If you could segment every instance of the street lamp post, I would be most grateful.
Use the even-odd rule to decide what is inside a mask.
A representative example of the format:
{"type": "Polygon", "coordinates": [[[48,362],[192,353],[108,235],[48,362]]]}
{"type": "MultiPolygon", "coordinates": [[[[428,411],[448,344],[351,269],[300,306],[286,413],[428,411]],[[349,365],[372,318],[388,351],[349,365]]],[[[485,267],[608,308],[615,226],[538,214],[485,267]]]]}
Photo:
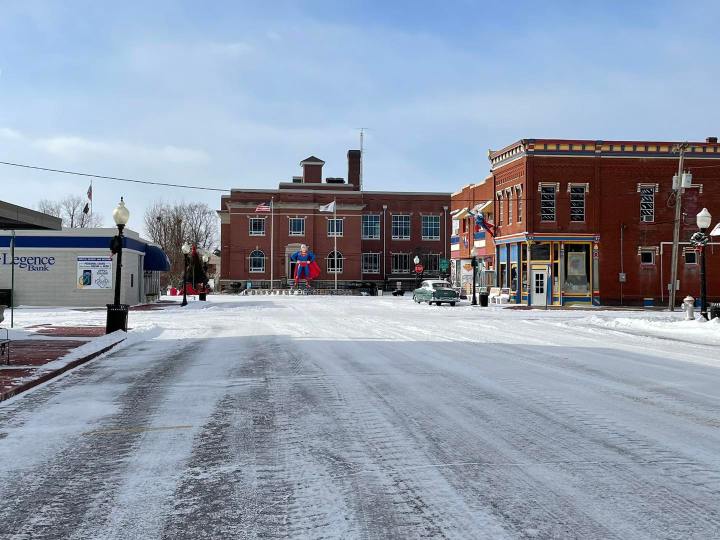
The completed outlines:
{"type": "Polygon", "coordinates": [[[691,237],[691,242],[700,252],[700,282],[701,304],[701,316],[708,320],[706,285],[706,269],[705,248],[709,240],[706,230],[710,227],[712,220],[712,216],[705,207],[696,215],[696,222],[700,231],[691,237]]]}
{"type": "Polygon", "coordinates": [[[471,260],[472,274],[472,296],[471,305],[477,305],[476,288],[476,278],[478,263],[477,256],[473,255],[471,260]]]}
{"type": "Polygon", "coordinates": [[[183,261],[184,265],[183,274],[183,300],[180,306],[186,306],[188,302],[187,301],[187,274],[188,260],[188,256],[191,251],[191,247],[186,241],[181,248],[183,255],[183,261]]]}
{"type": "Polygon", "coordinates": [[[114,237],[111,243],[111,252],[116,255],[116,272],[114,296],[114,300],[113,304],[107,304],[106,331],[108,334],[118,330],[127,331],[128,306],[120,303],[120,299],[122,275],[122,266],[123,230],[129,219],[130,212],[125,206],[122,196],[119,204],[114,210],[112,216],[118,228],[118,235],[114,237]]]}
{"type": "Polygon", "coordinates": [[[200,301],[206,301],[207,295],[207,274],[209,258],[209,254],[207,251],[203,251],[201,258],[203,262],[203,268],[204,278],[203,289],[198,295],[200,301]]]}

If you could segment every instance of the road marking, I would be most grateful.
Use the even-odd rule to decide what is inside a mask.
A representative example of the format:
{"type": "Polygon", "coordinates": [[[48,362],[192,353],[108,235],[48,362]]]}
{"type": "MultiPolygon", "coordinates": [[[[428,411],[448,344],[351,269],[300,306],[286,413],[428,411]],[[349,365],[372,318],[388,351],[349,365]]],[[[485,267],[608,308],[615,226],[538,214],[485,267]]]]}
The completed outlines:
{"type": "Polygon", "coordinates": [[[120,428],[116,429],[100,430],[93,431],[82,433],[86,436],[125,433],[135,433],[159,431],[189,429],[193,427],[192,425],[180,425],[176,426],[146,427],[139,426],[139,427],[120,428]]]}

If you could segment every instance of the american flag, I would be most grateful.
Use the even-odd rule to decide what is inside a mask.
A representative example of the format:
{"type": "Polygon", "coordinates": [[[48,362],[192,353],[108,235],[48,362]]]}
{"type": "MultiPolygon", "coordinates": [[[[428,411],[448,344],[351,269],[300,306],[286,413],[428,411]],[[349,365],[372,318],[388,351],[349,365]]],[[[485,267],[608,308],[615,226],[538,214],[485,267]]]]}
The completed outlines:
{"type": "Polygon", "coordinates": [[[266,202],[263,202],[256,207],[255,212],[258,212],[267,213],[271,212],[271,204],[266,202]]]}

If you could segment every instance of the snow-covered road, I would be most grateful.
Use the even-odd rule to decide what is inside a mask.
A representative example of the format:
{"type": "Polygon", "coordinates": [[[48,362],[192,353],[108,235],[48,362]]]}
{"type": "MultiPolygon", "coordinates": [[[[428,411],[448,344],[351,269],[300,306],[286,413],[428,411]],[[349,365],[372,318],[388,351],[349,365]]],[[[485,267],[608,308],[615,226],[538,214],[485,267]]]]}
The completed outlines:
{"type": "MultiPolygon", "coordinates": [[[[0,538],[332,538],[720,538],[720,323],[678,322],[679,314],[660,313],[539,311],[416,305],[407,298],[219,297],[210,302],[161,311],[131,313],[132,336],[124,348],[0,406],[0,538]]],[[[27,309],[17,315],[22,324],[56,318],[58,313],[27,309]]],[[[64,319],[99,322],[104,312],[67,312],[64,319]]]]}

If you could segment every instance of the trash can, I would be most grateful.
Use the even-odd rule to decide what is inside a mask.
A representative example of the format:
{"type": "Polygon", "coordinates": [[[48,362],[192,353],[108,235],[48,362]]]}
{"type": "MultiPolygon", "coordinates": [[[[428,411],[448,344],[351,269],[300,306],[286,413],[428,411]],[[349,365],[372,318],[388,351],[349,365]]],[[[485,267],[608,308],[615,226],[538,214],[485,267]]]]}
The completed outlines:
{"type": "Polygon", "coordinates": [[[481,307],[488,307],[489,301],[489,293],[485,291],[479,293],[479,302],[481,307]]]}
{"type": "Polygon", "coordinates": [[[127,332],[128,310],[129,306],[124,304],[117,305],[111,304],[107,304],[106,334],[109,334],[115,331],[120,330],[127,332]]]}
{"type": "Polygon", "coordinates": [[[206,301],[207,299],[207,293],[205,292],[200,292],[199,294],[198,292],[199,300],[200,301],[206,301]]]}
{"type": "Polygon", "coordinates": [[[715,318],[720,318],[720,303],[710,303],[708,309],[708,316],[710,320],[714,319],[715,318]]]}

